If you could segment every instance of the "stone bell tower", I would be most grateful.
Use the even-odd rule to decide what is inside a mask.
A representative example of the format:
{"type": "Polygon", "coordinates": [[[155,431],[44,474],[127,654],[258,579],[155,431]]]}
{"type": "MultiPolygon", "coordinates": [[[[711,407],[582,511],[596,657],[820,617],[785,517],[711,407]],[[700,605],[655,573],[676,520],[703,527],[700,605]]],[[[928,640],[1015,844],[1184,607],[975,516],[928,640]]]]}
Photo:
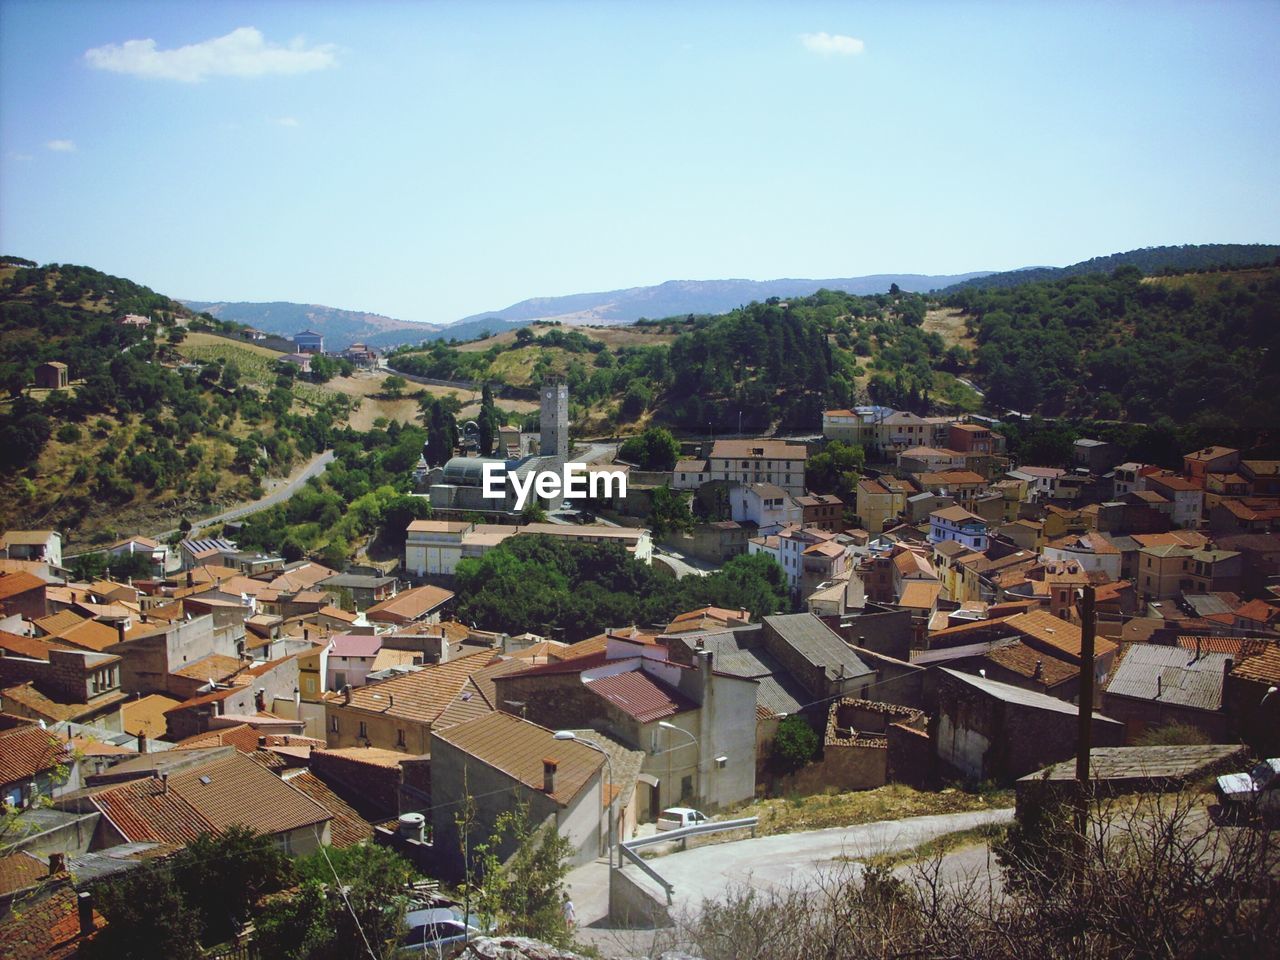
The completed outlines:
{"type": "Polygon", "coordinates": [[[563,381],[546,381],[541,388],[540,435],[540,454],[557,458],[561,462],[567,461],[569,453],[568,388],[563,381]]]}

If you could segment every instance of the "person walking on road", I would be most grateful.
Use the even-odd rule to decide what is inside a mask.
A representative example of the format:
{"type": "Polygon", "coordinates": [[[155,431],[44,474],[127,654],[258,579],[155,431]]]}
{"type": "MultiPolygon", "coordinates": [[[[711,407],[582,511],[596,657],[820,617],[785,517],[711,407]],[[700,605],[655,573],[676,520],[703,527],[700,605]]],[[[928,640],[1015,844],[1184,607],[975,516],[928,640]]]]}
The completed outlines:
{"type": "Polygon", "coordinates": [[[563,916],[567,927],[571,932],[576,928],[577,920],[575,907],[567,892],[564,894],[562,910],[563,916]]]}

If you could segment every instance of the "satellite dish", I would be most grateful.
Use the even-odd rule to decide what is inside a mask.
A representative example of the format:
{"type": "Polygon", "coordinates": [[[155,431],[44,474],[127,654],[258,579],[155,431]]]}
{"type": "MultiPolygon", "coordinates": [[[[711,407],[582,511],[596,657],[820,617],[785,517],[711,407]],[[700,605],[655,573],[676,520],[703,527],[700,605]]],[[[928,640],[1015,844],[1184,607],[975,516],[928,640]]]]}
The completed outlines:
{"type": "Polygon", "coordinates": [[[462,432],[465,440],[475,442],[479,442],[480,428],[477,422],[473,420],[469,420],[463,425],[462,432]]]}

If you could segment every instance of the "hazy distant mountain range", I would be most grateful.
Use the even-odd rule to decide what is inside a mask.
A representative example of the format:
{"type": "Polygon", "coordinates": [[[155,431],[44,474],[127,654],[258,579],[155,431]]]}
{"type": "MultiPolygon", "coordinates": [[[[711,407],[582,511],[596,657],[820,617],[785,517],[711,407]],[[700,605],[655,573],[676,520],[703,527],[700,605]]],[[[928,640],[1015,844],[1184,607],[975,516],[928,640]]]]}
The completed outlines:
{"type": "Polygon", "coordinates": [[[656,286],[528,299],[498,310],[472,315],[447,325],[404,321],[376,314],[288,302],[233,302],[181,301],[190,308],[226,320],[248,324],[269,333],[287,336],[308,329],[326,336],[326,347],[339,348],[358,341],[381,347],[440,338],[471,339],[486,331],[496,333],[537,320],[558,320],[568,324],[625,324],[644,318],[654,319],[687,314],[721,313],[743,304],[772,297],[803,296],[825,288],[860,294],[885,293],[895,282],[902,290],[924,292],[979,277],[984,273],[934,276],[911,274],[878,275],[839,279],[814,279],[670,281],[656,286]]]}
{"type": "Polygon", "coordinates": [[[469,316],[445,325],[407,321],[370,313],[286,302],[265,303],[181,301],[192,309],[284,336],[309,329],[325,335],[328,348],[339,349],[359,340],[382,348],[440,338],[472,339],[484,332],[496,333],[537,320],[556,320],[569,324],[625,324],[644,318],[656,319],[691,314],[718,314],[748,303],[775,297],[803,296],[824,288],[859,294],[886,293],[895,282],[903,291],[914,292],[955,289],[961,286],[1005,286],[1094,272],[1110,272],[1123,265],[1134,265],[1145,273],[1270,262],[1280,255],[1280,246],[1257,244],[1209,244],[1144,248],[1092,259],[1064,267],[1033,267],[998,273],[983,271],[957,275],[885,274],[839,279],[813,279],[670,281],[658,285],[524,300],[505,308],[469,316]]]}

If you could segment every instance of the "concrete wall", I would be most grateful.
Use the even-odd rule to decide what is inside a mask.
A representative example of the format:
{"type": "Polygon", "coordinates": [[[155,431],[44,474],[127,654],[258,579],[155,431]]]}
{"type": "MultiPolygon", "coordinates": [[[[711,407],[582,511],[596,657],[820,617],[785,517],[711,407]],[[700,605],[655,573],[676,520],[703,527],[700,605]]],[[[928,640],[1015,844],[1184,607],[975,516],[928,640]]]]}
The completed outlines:
{"type": "Polygon", "coordinates": [[[609,892],[609,924],[616,928],[650,928],[671,926],[672,920],[667,908],[665,892],[635,866],[629,865],[622,869],[615,868],[610,869],[609,892]]]}
{"type": "MultiPolygon", "coordinates": [[[[929,729],[942,770],[975,781],[990,780],[1007,783],[1047,765],[1067,759],[1075,754],[1077,723],[1075,714],[998,699],[962,681],[939,672],[937,676],[937,712],[929,729]]],[[[1092,746],[1118,746],[1124,743],[1124,725],[1116,721],[1095,717],[1092,724],[1092,746]]]]}

